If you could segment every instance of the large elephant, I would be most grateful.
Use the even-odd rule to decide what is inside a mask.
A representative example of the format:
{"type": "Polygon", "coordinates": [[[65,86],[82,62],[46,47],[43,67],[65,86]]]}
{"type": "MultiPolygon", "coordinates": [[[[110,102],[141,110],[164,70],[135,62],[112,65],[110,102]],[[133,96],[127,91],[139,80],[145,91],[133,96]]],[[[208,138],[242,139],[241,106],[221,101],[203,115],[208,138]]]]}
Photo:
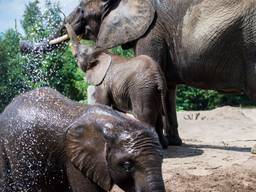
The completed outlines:
{"type": "Polygon", "coordinates": [[[0,192],[16,192],[20,191],[33,192],[39,191],[44,192],[63,192],[67,191],[80,192],[88,191],[90,192],[109,191],[115,183],[125,191],[150,192],[165,192],[161,171],[162,157],[162,150],[154,129],[113,110],[107,106],[95,105],[85,105],[69,100],[54,90],[49,88],[42,88],[24,94],[15,98],[6,108],[0,117],[0,192]]]}
{"type": "Polygon", "coordinates": [[[168,144],[163,134],[163,125],[168,126],[168,118],[163,118],[162,115],[167,116],[166,106],[165,102],[166,98],[166,92],[167,88],[164,76],[158,64],[148,56],[143,55],[128,59],[123,57],[106,52],[98,51],[100,52],[95,52],[93,48],[87,46],[80,43],[74,31],[71,26],[67,24],[67,29],[71,42],[70,44],[74,55],[80,68],[86,73],[86,81],[95,86],[95,90],[93,94],[96,103],[108,105],[120,111],[130,113],[139,120],[150,125],[155,128],[158,134],[160,142],[163,148],[167,148],[168,144]],[[89,68],[89,64],[93,65],[89,68]],[[163,123],[163,119],[167,120],[163,123]]]}
{"type": "MultiPolygon", "coordinates": [[[[110,48],[118,45],[122,45],[126,47],[134,47],[137,55],[145,54],[151,57],[158,62],[165,73],[168,86],[168,102],[167,106],[170,123],[170,128],[167,132],[167,137],[172,144],[181,144],[177,128],[177,123],[175,101],[176,84],[185,84],[204,89],[212,89],[224,92],[242,92],[250,96],[251,98],[256,99],[256,8],[256,0],[93,0],[82,0],[78,7],[71,14],[67,21],[72,24],[78,35],[83,34],[83,38],[96,39],[96,49],[101,49],[110,48]],[[74,20],[74,18],[80,18],[79,22],[74,20]]],[[[22,43],[22,48],[28,51],[45,50],[55,48],[51,45],[60,41],[48,41],[37,46],[26,43],[22,43]]]]}

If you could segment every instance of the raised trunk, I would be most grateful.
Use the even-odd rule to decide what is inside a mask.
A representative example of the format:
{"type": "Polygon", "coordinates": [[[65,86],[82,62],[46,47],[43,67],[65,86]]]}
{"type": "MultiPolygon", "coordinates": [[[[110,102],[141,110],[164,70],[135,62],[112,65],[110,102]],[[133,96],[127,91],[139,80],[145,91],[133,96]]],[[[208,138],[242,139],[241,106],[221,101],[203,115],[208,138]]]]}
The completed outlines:
{"type": "Polygon", "coordinates": [[[83,33],[84,23],[83,19],[83,15],[80,14],[80,9],[78,6],[65,20],[63,24],[61,24],[54,34],[55,35],[50,36],[48,39],[37,43],[33,43],[28,41],[21,41],[20,44],[20,48],[21,52],[26,53],[33,53],[38,54],[48,52],[60,47],[63,43],[64,42],[68,40],[67,36],[63,37],[67,32],[65,26],[66,23],[70,23],[76,34],[79,35],[83,33]],[[61,41],[55,39],[59,37],[61,37],[61,41]]]}
{"type": "Polygon", "coordinates": [[[66,27],[68,35],[71,41],[71,47],[72,53],[75,57],[77,55],[79,50],[78,51],[79,41],[77,37],[75,32],[70,24],[66,24],[66,27]]]}

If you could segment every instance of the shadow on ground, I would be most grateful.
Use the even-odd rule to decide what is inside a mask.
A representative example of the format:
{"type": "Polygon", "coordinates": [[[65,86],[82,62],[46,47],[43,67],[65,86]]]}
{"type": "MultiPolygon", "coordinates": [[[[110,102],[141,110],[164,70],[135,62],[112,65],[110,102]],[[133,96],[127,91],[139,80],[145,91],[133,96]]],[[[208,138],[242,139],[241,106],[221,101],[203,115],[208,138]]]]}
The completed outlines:
{"type": "Polygon", "coordinates": [[[247,147],[228,146],[212,145],[196,144],[198,145],[192,144],[184,144],[181,146],[169,146],[168,149],[164,150],[164,157],[167,158],[183,158],[197,156],[201,155],[204,153],[204,149],[213,149],[231,151],[238,152],[242,152],[249,153],[251,150],[251,148],[247,147]]]}
{"type": "Polygon", "coordinates": [[[196,146],[183,144],[182,146],[169,146],[168,149],[164,150],[164,158],[183,158],[197,156],[202,155],[204,151],[196,146]]]}

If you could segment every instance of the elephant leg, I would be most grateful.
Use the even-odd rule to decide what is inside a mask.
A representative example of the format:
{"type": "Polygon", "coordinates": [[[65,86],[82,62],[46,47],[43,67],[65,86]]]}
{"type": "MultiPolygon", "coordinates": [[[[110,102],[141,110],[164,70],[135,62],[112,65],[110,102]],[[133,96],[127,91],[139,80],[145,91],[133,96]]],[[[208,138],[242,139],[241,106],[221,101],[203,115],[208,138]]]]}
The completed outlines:
{"type": "MultiPolygon", "coordinates": [[[[246,51],[246,83],[245,87],[246,89],[245,91],[248,96],[255,102],[256,102],[256,58],[255,53],[256,55],[256,49],[255,45],[252,47],[248,47],[246,51]]],[[[256,144],[252,147],[251,152],[251,153],[256,154],[256,144]]],[[[248,40],[250,39],[249,37],[248,40]]]]}
{"type": "MultiPolygon", "coordinates": [[[[256,101],[256,58],[255,58],[252,63],[248,63],[247,66],[247,73],[246,77],[247,75],[246,89],[246,93],[249,97],[255,101],[256,101]]],[[[254,53],[256,54],[256,49],[254,53]]]]}
{"type": "Polygon", "coordinates": [[[165,124],[165,128],[164,133],[168,141],[169,145],[174,145],[178,146],[182,144],[182,141],[179,135],[178,130],[178,126],[176,108],[176,87],[168,88],[167,95],[167,113],[169,122],[169,126],[165,124]]]}
{"type": "Polygon", "coordinates": [[[95,95],[94,93],[95,98],[95,102],[101,104],[111,106],[111,103],[109,98],[108,91],[106,89],[99,87],[95,87],[95,95]]]}
{"type": "MultiPolygon", "coordinates": [[[[253,101],[255,101],[256,103],[256,64],[253,65],[255,66],[253,71],[253,69],[250,70],[248,77],[247,89],[248,89],[247,93],[249,97],[253,99],[253,101]]],[[[252,147],[251,152],[252,154],[256,154],[256,144],[252,147]]]]}
{"type": "Polygon", "coordinates": [[[165,150],[168,146],[168,142],[164,136],[163,133],[163,123],[161,113],[161,104],[159,100],[158,99],[159,97],[156,98],[154,93],[147,90],[140,89],[141,93],[145,92],[150,92],[150,94],[142,95],[144,94],[138,94],[139,90],[138,90],[131,94],[132,108],[132,112],[135,117],[142,122],[146,123],[154,127],[158,135],[160,143],[165,150]]]}
{"type": "Polygon", "coordinates": [[[96,103],[95,98],[95,88],[96,90],[95,86],[91,85],[89,85],[87,89],[87,98],[88,104],[90,104],[91,105],[96,103]]]}
{"type": "MultiPolygon", "coordinates": [[[[171,66],[172,60],[170,55],[169,48],[165,41],[165,34],[161,33],[165,30],[158,30],[162,27],[156,22],[156,26],[147,34],[143,37],[139,39],[135,47],[136,55],[143,55],[141,54],[147,55],[154,59],[160,66],[164,73],[167,83],[174,83],[177,75],[174,71],[171,66]]],[[[182,141],[179,136],[177,128],[178,128],[176,113],[176,86],[172,86],[167,92],[168,96],[167,103],[166,101],[167,106],[168,118],[170,126],[169,128],[165,128],[165,134],[170,146],[171,145],[181,145],[182,141]]]]}
{"type": "Polygon", "coordinates": [[[168,148],[168,142],[166,138],[163,133],[163,125],[164,127],[163,122],[162,115],[160,115],[162,114],[158,115],[157,121],[155,126],[157,134],[158,134],[159,140],[163,148],[164,149],[168,148]]]}
{"type": "Polygon", "coordinates": [[[156,112],[157,114],[156,109],[154,112],[155,107],[148,107],[150,106],[144,107],[144,105],[140,102],[134,102],[134,100],[131,101],[133,101],[132,106],[132,114],[140,121],[148,124],[154,127],[156,123],[157,119],[156,112]]]}
{"type": "Polygon", "coordinates": [[[98,186],[86,177],[77,169],[76,169],[70,161],[69,160],[66,164],[66,168],[68,180],[72,190],[72,192],[83,192],[87,191],[94,192],[105,192],[105,190],[104,190],[98,186]]]}

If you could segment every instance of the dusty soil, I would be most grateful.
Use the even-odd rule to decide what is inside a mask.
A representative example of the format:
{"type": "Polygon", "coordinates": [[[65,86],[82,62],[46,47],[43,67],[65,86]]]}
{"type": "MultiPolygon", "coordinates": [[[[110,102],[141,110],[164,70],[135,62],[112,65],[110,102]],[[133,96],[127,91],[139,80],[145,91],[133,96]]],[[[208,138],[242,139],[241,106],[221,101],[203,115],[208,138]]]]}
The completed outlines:
{"type": "MultiPolygon", "coordinates": [[[[251,154],[251,148],[256,142],[256,109],[245,109],[229,107],[223,107],[210,111],[182,112],[178,113],[179,127],[180,135],[183,140],[184,145],[180,147],[169,147],[165,152],[165,156],[163,164],[163,175],[167,192],[252,192],[256,192],[256,155],[251,154]]],[[[113,190],[115,192],[121,192],[116,186],[113,190]]]]}

